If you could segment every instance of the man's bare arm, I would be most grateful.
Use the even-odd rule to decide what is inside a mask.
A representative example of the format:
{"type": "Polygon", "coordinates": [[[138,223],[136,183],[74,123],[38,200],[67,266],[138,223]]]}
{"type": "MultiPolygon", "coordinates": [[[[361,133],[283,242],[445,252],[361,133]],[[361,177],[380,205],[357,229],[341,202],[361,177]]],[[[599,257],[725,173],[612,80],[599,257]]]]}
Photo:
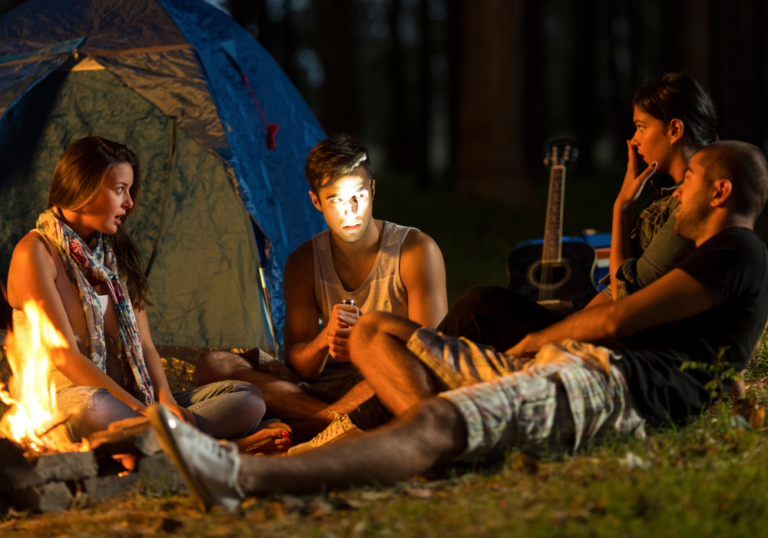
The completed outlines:
{"type": "Polygon", "coordinates": [[[319,312],[315,296],[314,279],[314,261],[311,240],[298,248],[288,259],[285,267],[283,284],[286,313],[284,336],[286,351],[286,360],[301,377],[308,380],[317,377],[324,369],[328,354],[339,360],[349,360],[346,342],[351,329],[342,327],[340,321],[345,321],[352,326],[360,313],[356,306],[339,305],[335,307],[327,327],[318,333],[319,312]]]}
{"type": "Polygon", "coordinates": [[[648,286],[623,299],[598,305],[578,312],[558,323],[538,332],[530,334],[507,352],[520,356],[527,356],[536,352],[546,343],[558,343],[567,338],[583,341],[591,341],[606,338],[619,338],[629,336],[643,330],[685,319],[714,307],[714,301],[704,286],[687,273],[680,269],[675,269],[648,286]]]}
{"type": "Polygon", "coordinates": [[[401,279],[408,293],[408,315],[409,319],[421,325],[435,328],[442,320],[448,311],[447,300],[445,264],[440,249],[434,240],[426,234],[412,229],[408,234],[401,249],[400,272],[401,279]]]}

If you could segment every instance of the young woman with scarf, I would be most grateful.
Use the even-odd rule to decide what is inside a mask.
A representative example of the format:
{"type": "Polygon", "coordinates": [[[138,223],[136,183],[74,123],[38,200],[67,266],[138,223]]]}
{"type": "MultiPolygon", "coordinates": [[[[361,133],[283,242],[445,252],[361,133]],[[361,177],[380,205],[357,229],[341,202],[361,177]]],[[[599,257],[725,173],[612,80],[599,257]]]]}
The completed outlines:
{"type": "Polygon", "coordinates": [[[59,159],[53,177],[46,209],[38,218],[36,227],[21,240],[14,250],[8,278],[8,299],[13,309],[14,333],[19,340],[29,339],[31,327],[22,307],[30,301],[36,302],[67,341],[68,347],[54,350],[50,371],[57,393],[58,411],[64,416],[75,413],[66,426],[69,437],[75,442],[107,427],[113,422],[146,415],[148,407],[156,402],[164,403],[180,419],[217,438],[235,440],[242,449],[271,438],[265,449],[284,450],[290,446],[289,428],[263,422],[265,406],[259,389],[247,383],[226,381],[176,393],[171,392],[159,355],[152,341],[146,311],[149,286],[140,255],[125,230],[125,221],[137,207],[140,191],[140,164],[136,155],[125,146],[99,137],[91,136],[74,142],[59,159]]]}

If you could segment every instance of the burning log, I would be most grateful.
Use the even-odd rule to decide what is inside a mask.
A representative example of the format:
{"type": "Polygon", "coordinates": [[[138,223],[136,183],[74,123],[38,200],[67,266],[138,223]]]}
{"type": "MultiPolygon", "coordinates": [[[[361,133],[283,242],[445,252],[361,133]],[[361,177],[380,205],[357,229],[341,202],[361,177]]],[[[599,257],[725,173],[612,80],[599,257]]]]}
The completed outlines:
{"type": "Polygon", "coordinates": [[[72,416],[62,417],[57,413],[56,388],[50,377],[51,357],[56,350],[67,347],[67,343],[35,303],[24,304],[24,310],[32,328],[30,341],[22,348],[11,333],[6,338],[7,358],[13,374],[10,391],[0,382],[0,400],[10,407],[0,421],[0,504],[22,510],[53,512],[67,509],[77,491],[85,492],[90,498],[105,499],[141,487],[153,494],[179,491],[185,488],[183,479],[164,453],[145,418],[133,419],[112,424],[108,430],[96,433],[82,443],[71,443],[62,427],[72,416]],[[133,461],[138,460],[135,472],[130,472],[112,458],[120,454],[130,454],[133,461]]]}

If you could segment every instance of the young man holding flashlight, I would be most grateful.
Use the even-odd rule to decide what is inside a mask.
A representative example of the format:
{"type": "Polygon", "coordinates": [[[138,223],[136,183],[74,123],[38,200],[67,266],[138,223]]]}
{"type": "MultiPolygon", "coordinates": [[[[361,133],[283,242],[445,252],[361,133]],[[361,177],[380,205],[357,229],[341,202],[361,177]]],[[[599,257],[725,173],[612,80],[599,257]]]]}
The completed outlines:
{"type": "MultiPolygon", "coordinates": [[[[348,338],[360,315],[366,312],[383,311],[397,314],[424,326],[436,327],[447,312],[445,269],[441,251],[433,239],[418,230],[373,218],[372,214],[375,182],[368,150],[353,136],[336,135],[318,143],[307,157],[305,175],[310,186],[309,196],[315,208],[323,213],[328,228],[299,247],[287,260],[283,283],[286,311],[284,333],[286,362],[293,371],[280,371],[280,367],[262,356],[258,360],[224,352],[209,353],[201,357],[194,375],[200,384],[212,379],[234,379],[251,382],[261,388],[270,415],[289,420],[304,420],[299,427],[310,433],[320,431],[338,416],[356,410],[351,418],[363,428],[374,426],[389,417],[372,399],[373,393],[349,357],[348,338]]],[[[355,429],[348,418],[342,415],[336,421],[344,432],[355,429]]]]}

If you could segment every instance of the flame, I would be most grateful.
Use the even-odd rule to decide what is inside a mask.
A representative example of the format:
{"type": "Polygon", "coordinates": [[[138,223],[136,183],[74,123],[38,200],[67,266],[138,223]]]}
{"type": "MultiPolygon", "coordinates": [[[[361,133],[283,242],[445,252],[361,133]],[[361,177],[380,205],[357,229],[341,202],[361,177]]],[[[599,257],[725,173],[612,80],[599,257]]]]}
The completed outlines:
{"type": "Polygon", "coordinates": [[[24,303],[23,310],[29,322],[30,329],[28,337],[21,340],[11,332],[7,335],[5,344],[7,356],[12,372],[9,390],[0,382],[0,399],[11,408],[0,420],[0,436],[10,439],[33,453],[80,451],[88,450],[84,444],[70,442],[63,428],[58,427],[72,417],[63,417],[56,409],[57,388],[50,374],[53,368],[52,355],[53,350],[70,348],[68,342],[54,326],[37,303],[31,302],[24,303]]]}

